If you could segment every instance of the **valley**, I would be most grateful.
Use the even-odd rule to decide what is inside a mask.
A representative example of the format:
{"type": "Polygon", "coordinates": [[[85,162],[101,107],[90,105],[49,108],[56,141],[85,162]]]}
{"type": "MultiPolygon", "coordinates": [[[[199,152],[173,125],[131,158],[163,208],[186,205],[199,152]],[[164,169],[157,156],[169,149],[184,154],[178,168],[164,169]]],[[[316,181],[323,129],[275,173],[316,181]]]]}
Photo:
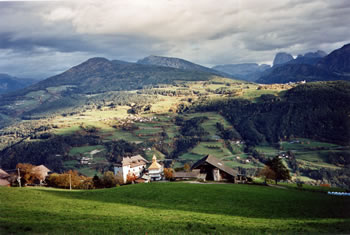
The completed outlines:
{"type": "MultiPolygon", "coordinates": [[[[169,167],[181,169],[186,163],[190,165],[207,154],[211,154],[224,161],[227,166],[237,169],[242,173],[253,176],[264,166],[264,159],[280,155],[291,172],[293,181],[301,180],[310,184],[331,183],[342,186],[345,182],[335,180],[334,173],[330,177],[328,172],[342,172],[348,163],[344,162],[331,161],[328,156],[332,153],[337,160],[339,155],[349,156],[350,152],[348,145],[318,141],[301,136],[290,134],[275,141],[268,136],[255,144],[249,136],[244,136],[248,129],[241,130],[239,126],[228,115],[231,111],[219,109],[221,100],[247,102],[251,105],[258,105],[283,100],[289,90],[298,86],[298,84],[264,85],[218,77],[214,77],[206,81],[179,81],[173,84],[159,84],[135,90],[125,91],[114,91],[84,95],[84,103],[76,103],[73,107],[55,108],[55,113],[43,111],[36,115],[25,116],[27,120],[3,128],[1,132],[1,163],[6,168],[14,167],[15,162],[28,161],[34,164],[46,164],[57,172],[74,169],[87,176],[101,175],[104,171],[111,170],[113,163],[117,161],[122,154],[132,154],[141,153],[149,161],[154,154],[169,167]],[[184,128],[186,121],[197,127],[189,133],[184,128]],[[39,153],[47,144],[51,145],[58,142],[58,147],[39,153]],[[326,175],[314,174],[321,169],[325,170],[326,175]],[[21,149],[25,146],[26,152],[30,148],[34,149],[26,154],[21,149]],[[212,109],[213,102],[220,102],[212,109]],[[119,146],[116,153],[115,145],[119,146]]],[[[60,97],[61,92],[69,88],[63,87],[33,92],[25,97],[34,100],[51,100],[60,97]],[[50,97],[41,99],[45,93],[50,97]]],[[[37,103],[26,103],[25,108],[42,107],[37,103]]],[[[244,118],[244,110],[238,116],[244,118]]],[[[258,130],[259,135],[265,132],[258,130]]],[[[249,114],[254,121],[254,115],[249,114]]],[[[258,112],[259,108],[253,108],[258,112]]]]}
{"type": "Polygon", "coordinates": [[[0,234],[263,234],[350,234],[350,34],[348,23],[350,19],[350,6],[348,1],[293,0],[285,1],[213,1],[166,1],[162,0],[140,1],[29,1],[0,1],[0,234]]]}

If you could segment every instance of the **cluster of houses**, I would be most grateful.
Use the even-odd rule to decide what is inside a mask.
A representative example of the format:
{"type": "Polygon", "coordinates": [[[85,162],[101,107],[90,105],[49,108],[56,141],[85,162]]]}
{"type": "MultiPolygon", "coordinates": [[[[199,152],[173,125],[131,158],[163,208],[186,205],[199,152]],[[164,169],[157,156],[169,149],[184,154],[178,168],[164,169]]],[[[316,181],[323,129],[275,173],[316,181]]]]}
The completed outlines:
{"type": "MultiPolygon", "coordinates": [[[[173,172],[172,178],[175,180],[186,180],[209,181],[220,181],[236,183],[246,183],[250,178],[240,174],[235,170],[227,166],[220,160],[211,155],[207,155],[195,163],[189,171],[173,172]]],[[[153,181],[160,181],[165,179],[164,172],[164,166],[161,162],[157,160],[156,156],[154,155],[151,163],[140,155],[128,157],[123,157],[121,161],[114,166],[114,173],[124,184],[129,182],[131,178],[133,182],[140,183],[145,183],[153,181]]],[[[10,174],[1,169],[0,170],[0,186],[10,186],[11,182],[16,180],[20,180],[16,172],[10,173],[10,174]]],[[[50,171],[47,167],[42,165],[34,167],[32,170],[38,175],[38,181],[36,184],[42,184],[50,171]]]]}
{"type": "MultiPolygon", "coordinates": [[[[186,180],[217,181],[223,181],[235,183],[244,183],[248,181],[248,177],[240,174],[235,170],[227,166],[220,160],[211,155],[208,155],[194,163],[190,171],[174,172],[173,177],[176,180],[186,180]]],[[[158,162],[155,154],[152,159],[152,163],[148,167],[146,166],[150,163],[140,155],[129,157],[124,157],[121,162],[115,165],[114,170],[115,175],[120,177],[123,181],[123,183],[127,183],[129,174],[137,178],[136,182],[142,182],[159,181],[164,179],[164,166],[158,162]]]]}
{"type": "Polygon", "coordinates": [[[164,179],[164,169],[163,165],[159,164],[155,155],[153,156],[152,161],[149,167],[146,166],[150,163],[140,155],[129,157],[124,157],[121,162],[117,163],[114,167],[114,174],[121,179],[123,183],[127,183],[128,179],[128,175],[136,178],[137,182],[141,182],[158,181],[164,179]]]}
{"type": "Polygon", "coordinates": [[[119,125],[122,125],[131,124],[135,122],[142,122],[140,123],[145,122],[143,123],[147,122],[150,122],[155,120],[158,118],[151,116],[153,117],[144,117],[136,115],[128,115],[128,117],[126,118],[120,118],[122,119],[117,118],[118,122],[119,120],[119,125]]]}

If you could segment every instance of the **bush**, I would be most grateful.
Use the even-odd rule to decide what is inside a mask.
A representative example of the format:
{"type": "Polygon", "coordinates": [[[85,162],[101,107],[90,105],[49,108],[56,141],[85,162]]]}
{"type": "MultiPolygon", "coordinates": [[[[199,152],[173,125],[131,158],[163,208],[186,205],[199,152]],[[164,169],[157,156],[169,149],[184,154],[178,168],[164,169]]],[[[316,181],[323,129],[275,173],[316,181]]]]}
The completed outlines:
{"type": "Polygon", "coordinates": [[[298,181],[296,182],[297,188],[301,189],[303,186],[304,182],[300,181],[298,181]]]}
{"type": "Polygon", "coordinates": [[[114,187],[119,183],[113,172],[109,171],[105,172],[101,178],[101,183],[103,187],[108,188],[114,187]]]}
{"type": "Polygon", "coordinates": [[[169,180],[173,180],[174,178],[173,173],[174,175],[174,170],[171,168],[164,168],[164,175],[165,179],[169,180]]]}
{"type": "Polygon", "coordinates": [[[93,186],[92,179],[89,178],[84,176],[80,176],[79,173],[75,170],[70,170],[66,172],[61,174],[57,174],[55,173],[50,175],[47,180],[48,186],[62,188],[66,188],[66,189],[70,188],[70,184],[73,189],[76,189],[93,188],[93,186]]]}

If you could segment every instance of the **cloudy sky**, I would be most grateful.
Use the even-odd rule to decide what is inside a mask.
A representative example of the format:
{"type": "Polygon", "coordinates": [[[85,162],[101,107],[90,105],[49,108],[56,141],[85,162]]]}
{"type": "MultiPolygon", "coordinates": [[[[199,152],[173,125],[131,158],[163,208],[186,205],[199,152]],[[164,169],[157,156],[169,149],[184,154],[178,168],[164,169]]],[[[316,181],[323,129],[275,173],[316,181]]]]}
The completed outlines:
{"type": "Polygon", "coordinates": [[[293,56],[320,49],[328,53],[350,42],[350,0],[175,0],[82,0],[78,1],[0,1],[0,72],[22,77],[44,78],[59,73],[92,57],[101,56],[111,59],[134,61],[149,55],[158,55],[183,58],[207,66],[222,64],[251,62],[262,63],[271,63],[275,54],[280,51],[290,52],[293,56]]]}

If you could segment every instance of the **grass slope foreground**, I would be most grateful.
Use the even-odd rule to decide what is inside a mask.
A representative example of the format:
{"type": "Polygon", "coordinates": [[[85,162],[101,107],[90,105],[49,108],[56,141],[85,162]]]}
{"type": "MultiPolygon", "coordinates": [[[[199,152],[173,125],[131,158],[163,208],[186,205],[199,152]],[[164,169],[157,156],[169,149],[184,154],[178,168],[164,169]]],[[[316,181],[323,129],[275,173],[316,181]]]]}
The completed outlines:
{"type": "Polygon", "coordinates": [[[159,234],[220,233],[229,234],[252,233],[350,233],[350,198],[333,196],[324,193],[248,185],[212,184],[158,183],[131,185],[109,189],[85,191],[75,191],[41,188],[0,188],[0,234],[24,233],[84,234],[119,233],[138,234],[159,234]]]}

